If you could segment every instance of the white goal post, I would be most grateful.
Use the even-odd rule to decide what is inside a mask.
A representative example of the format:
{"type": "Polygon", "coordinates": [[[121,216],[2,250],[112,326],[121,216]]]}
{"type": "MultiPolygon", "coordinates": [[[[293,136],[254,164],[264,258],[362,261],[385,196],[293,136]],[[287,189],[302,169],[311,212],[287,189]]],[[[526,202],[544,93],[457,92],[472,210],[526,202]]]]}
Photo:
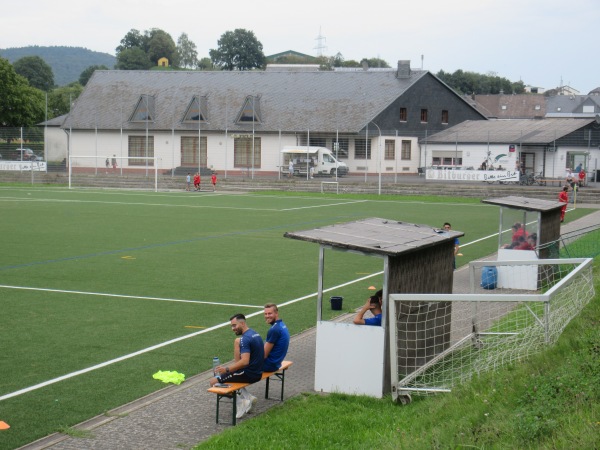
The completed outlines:
{"type": "MultiPolygon", "coordinates": [[[[391,319],[390,346],[392,393],[393,399],[408,404],[411,395],[425,395],[440,392],[449,392],[457,385],[470,379],[475,375],[517,363],[555,343],[568,323],[579,314],[585,305],[594,298],[593,260],[588,257],[521,261],[474,261],[469,264],[471,287],[469,294],[389,294],[389,315],[391,319]],[[537,276],[536,285],[532,290],[504,288],[496,284],[496,275],[491,283],[486,268],[523,267],[535,266],[537,276]]],[[[520,272],[514,270],[512,276],[518,277],[520,272]]]]}
{"type": "Polygon", "coordinates": [[[116,175],[120,177],[128,176],[133,178],[137,174],[138,177],[143,176],[147,178],[149,174],[153,172],[154,178],[153,188],[156,193],[158,190],[158,162],[160,158],[154,157],[134,156],[136,157],[111,156],[69,155],[68,162],[68,186],[71,190],[75,177],[79,174],[85,176],[112,176],[116,175]]]}

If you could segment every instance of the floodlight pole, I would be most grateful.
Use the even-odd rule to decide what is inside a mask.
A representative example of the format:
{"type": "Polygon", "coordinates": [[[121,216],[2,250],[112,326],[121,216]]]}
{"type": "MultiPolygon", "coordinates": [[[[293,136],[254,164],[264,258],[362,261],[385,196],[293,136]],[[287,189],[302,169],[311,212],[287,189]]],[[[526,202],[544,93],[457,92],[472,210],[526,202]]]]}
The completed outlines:
{"type": "Polygon", "coordinates": [[[378,147],[378,195],[381,195],[381,184],[382,180],[381,167],[381,137],[382,137],[380,128],[375,122],[371,121],[371,123],[375,125],[377,128],[379,132],[378,147]]]}

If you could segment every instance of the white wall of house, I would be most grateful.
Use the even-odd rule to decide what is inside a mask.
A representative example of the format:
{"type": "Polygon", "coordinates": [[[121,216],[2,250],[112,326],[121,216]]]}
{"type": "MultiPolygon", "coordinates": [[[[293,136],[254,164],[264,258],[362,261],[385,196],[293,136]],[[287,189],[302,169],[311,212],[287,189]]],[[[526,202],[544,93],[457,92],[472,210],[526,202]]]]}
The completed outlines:
{"type": "MultiPolygon", "coordinates": [[[[371,157],[367,159],[355,159],[354,139],[349,139],[349,157],[341,160],[347,164],[351,173],[379,173],[380,168],[383,174],[415,174],[422,163],[417,138],[396,136],[369,137],[371,144],[371,157]],[[394,144],[394,159],[386,159],[386,142],[394,144]],[[403,158],[403,143],[411,148],[409,158],[403,158]]],[[[127,130],[122,133],[118,130],[107,131],[101,130],[72,130],[71,157],[83,156],[96,158],[74,158],[73,167],[103,167],[106,158],[129,156],[129,136],[147,136],[144,129],[134,132],[127,130]]],[[[207,140],[207,167],[220,171],[236,171],[242,169],[234,166],[234,148],[235,138],[241,134],[250,135],[252,133],[217,133],[200,131],[200,137],[207,140]]],[[[181,140],[183,136],[198,137],[198,132],[176,132],[148,130],[148,135],[154,138],[154,155],[160,159],[158,165],[159,170],[169,170],[181,165],[181,140]]],[[[255,136],[261,139],[261,165],[254,171],[269,172],[278,172],[281,164],[280,150],[285,146],[298,145],[297,134],[276,134],[262,135],[255,132],[255,136]]],[[[58,136],[48,134],[49,145],[63,148],[64,155],[58,159],[66,157],[66,143],[58,144],[58,136]]],[[[333,140],[330,136],[327,140],[327,147],[332,149],[333,140]]],[[[127,161],[119,162],[120,167],[129,168],[127,161]]]]}
{"type": "Polygon", "coordinates": [[[519,148],[515,145],[515,151],[511,152],[507,144],[496,145],[480,144],[459,144],[434,144],[422,145],[421,149],[424,154],[423,158],[427,166],[434,165],[459,165],[463,167],[471,167],[477,169],[487,157],[489,151],[489,158],[493,163],[496,168],[501,165],[503,169],[515,170],[519,148]],[[437,162],[436,158],[440,158],[441,162],[437,162]],[[453,161],[463,161],[459,164],[453,161]]]}
{"type": "Polygon", "coordinates": [[[565,146],[547,149],[544,162],[544,147],[520,149],[519,145],[515,145],[515,151],[510,153],[508,144],[496,144],[492,145],[482,144],[430,144],[421,146],[421,153],[427,167],[433,165],[434,157],[444,157],[452,159],[462,158],[462,167],[478,169],[489,151],[491,160],[495,161],[497,156],[501,156],[494,164],[497,169],[499,163],[504,169],[515,170],[517,158],[527,156],[523,154],[534,154],[533,172],[538,173],[545,169],[545,176],[560,178],[564,176],[569,165],[569,154],[586,154],[587,160],[586,164],[588,175],[600,168],[600,149],[565,146]]]}
{"type": "Polygon", "coordinates": [[[61,161],[66,158],[68,145],[68,136],[63,129],[56,127],[46,127],[45,134],[46,143],[45,148],[45,153],[44,157],[46,161],[61,161]]]}

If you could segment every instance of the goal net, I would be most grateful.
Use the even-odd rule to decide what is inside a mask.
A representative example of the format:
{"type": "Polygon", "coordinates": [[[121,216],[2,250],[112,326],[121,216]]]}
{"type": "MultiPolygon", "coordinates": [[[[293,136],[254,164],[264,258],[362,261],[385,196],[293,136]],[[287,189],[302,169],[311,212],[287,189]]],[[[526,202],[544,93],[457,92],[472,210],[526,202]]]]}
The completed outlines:
{"type": "Polygon", "coordinates": [[[80,188],[84,187],[134,189],[147,189],[158,190],[158,184],[159,158],[155,157],[89,156],[70,155],[68,162],[68,172],[69,188],[80,188]]]}
{"type": "Polygon", "coordinates": [[[390,316],[393,322],[390,345],[393,357],[391,366],[392,392],[395,399],[403,403],[410,401],[410,395],[424,395],[437,392],[449,392],[456,385],[470,379],[475,374],[494,370],[519,362],[555,343],[566,326],[595,295],[592,268],[592,259],[574,258],[522,261],[479,261],[470,263],[471,294],[390,294],[390,316]]]}

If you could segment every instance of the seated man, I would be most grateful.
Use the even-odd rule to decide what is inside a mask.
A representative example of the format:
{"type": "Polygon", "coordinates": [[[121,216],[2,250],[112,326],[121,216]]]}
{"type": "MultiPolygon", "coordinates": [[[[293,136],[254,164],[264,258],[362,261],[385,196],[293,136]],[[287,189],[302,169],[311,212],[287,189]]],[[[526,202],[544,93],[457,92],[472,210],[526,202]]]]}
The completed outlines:
{"type": "Polygon", "coordinates": [[[381,326],[382,318],[382,290],[379,290],[376,294],[370,297],[365,304],[358,312],[354,318],[353,323],[358,325],[362,325],[381,326]],[[365,319],[364,320],[364,316],[367,311],[371,311],[373,317],[365,319]]]}
{"type": "Polygon", "coordinates": [[[290,337],[289,332],[286,325],[279,317],[277,304],[269,303],[264,306],[264,313],[265,321],[271,326],[268,331],[264,347],[264,359],[263,372],[274,372],[278,370],[287,353],[289,345],[290,337]]]}
{"type": "MultiPolygon", "coordinates": [[[[242,336],[234,340],[234,363],[229,366],[221,365],[215,368],[215,376],[209,380],[211,386],[220,383],[234,382],[253,383],[260,380],[262,376],[264,357],[264,346],[260,334],[251,329],[247,326],[246,319],[243,314],[236,314],[230,318],[231,328],[237,336],[242,336]]],[[[249,412],[256,401],[256,397],[251,395],[243,388],[237,398],[237,418],[241,417],[247,412],[249,412]]]]}

